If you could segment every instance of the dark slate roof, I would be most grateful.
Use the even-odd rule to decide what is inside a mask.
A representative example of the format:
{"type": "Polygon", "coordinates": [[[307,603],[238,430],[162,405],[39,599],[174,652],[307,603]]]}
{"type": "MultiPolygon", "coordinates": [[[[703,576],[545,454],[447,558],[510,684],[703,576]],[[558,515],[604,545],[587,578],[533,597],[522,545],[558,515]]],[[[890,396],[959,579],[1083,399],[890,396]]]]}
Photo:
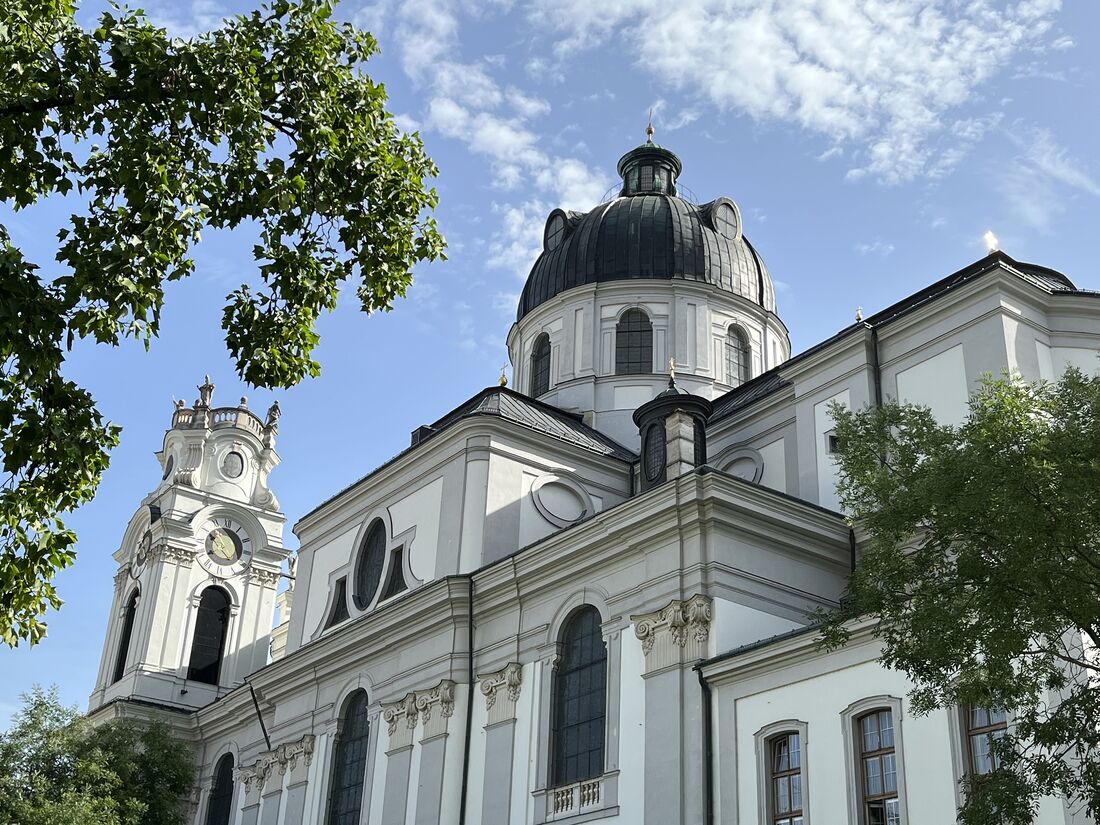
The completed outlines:
{"type": "Polygon", "coordinates": [[[787,386],[792,383],[782,378],[777,369],[772,369],[726,393],[714,402],[711,421],[727,416],[740,409],[787,386]]]}
{"type": "Polygon", "coordinates": [[[617,442],[585,424],[579,417],[504,387],[486,389],[427,428],[432,433],[441,431],[465,418],[481,415],[496,416],[545,435],[603,455],[629,462],[636,460],[637,455],[617,442]]]}
{"type": "Polygon", "coordinates": [[[580,417],[536,400],[504,387],[491,387],[482,391],[432,424],[420,427],[413,432],[413,444],[371,472],[333,494],[304,515],[300,521],[312,515],[439,433],[467,418],[479,416],[494,416],[542,434],[601,455],[632,463],[638,459],[637,454],[582,422],[580,417]]]}
{"type": "Polygon", "coordinates": [[[872,315],[843,329],[831,337],[794,356],[784,363],[715,399],[710,423],[726,417],[786,385],[781,375],[782,370],[830,345],[840,339],[858,331],[879,328],[905,315],[955,289],[1000,267],[1004,267],[1029,284],[1048,293],[1079,294],[1097,294],[1079,290],[1067,276],[1055,270],[1039,265],[1016,261],[1000,250],[995,250],[987,256],[872,315]]]}
{"type": "Polygon", "coordinates": [[[570,289],[592,283],[639,279],[679,279],[709,283],[775,311],[774,294],[769,274],[761,258],[743,236],[733,241],[717,233],[710,221],[711,204],[698,206],[680,197],[663,194],[638,194],[611,200],[580,216],[570,212],[566,237],[555,249],[542,252],[531,270],[520,299],[517,320],[545,302],[570,289]]]}

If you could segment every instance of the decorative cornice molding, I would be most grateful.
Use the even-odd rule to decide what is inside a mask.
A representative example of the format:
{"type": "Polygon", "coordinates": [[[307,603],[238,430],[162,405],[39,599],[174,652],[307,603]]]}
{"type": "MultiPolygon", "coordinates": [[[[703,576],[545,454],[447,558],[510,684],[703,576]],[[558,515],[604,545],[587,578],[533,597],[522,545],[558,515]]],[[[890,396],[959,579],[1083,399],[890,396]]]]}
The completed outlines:
{"type": "Polygon", "coordinates": [[[195,555],[193,549],[174,546],[166,543],[162,543],[155,547],[150,554],[152,558],[180,565],[190,565],[195,559],[195,555]]]}
{"type": "Polygon", "coordinates": [[[480,689],[485,697],[489,725],[516,718],[516,704],[520,695],[522,680],[522,666],[518,663],[513,662],[496,672],[480,675],[480,689]]]}
{"type": "Polygon", "coordinates": [[[427,690],[411,692],[395,703],[382,704],[382,716],[387,724],[391,750],[403,747],[411,746],[413,736],[418,720],[422,719],[424,724],[422,740],[446,733],[447,723],[454,711],[455,682],[444,678],[436,687],[427,690]]]}
{"type": "Polygon", "coordinates": [[[641,642],[646,661],[646,674],[676,665],[706,657],[712,613],[712,599],[697,593],[686,601],[674,600],[659,610],[651,613],[631,615],[631,620],[635,625],[635,634],[641,642]]]}
{"type": "Polygon", "coordinates": [[[300,761],[307,769],[311,763],[316,738],[311,734],[307,734],[295,742],[284,743],[272,750],[262,753],[251,766],[242,766],[237,769],[237,779],[244,785],[246,793],[262,789],[268,778],[277,768],[281,777],[289,771],[293,771],[300,761]]]}
{"type": "Polygon", "coordinates": [[[249,583],[258,584],[262,586],[269,586],[273,587],[277,586],[281,575],[281,571],[272,571],[252,566],[247,569],[247,576],[249,583]]]}

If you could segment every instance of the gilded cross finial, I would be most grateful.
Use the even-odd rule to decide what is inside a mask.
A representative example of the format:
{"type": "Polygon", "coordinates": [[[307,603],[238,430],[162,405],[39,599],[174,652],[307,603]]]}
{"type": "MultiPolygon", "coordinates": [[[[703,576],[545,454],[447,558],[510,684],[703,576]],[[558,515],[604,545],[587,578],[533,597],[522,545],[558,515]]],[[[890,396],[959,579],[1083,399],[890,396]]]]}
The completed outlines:
{"type": "Polygon", "coordinates": [[[501,367],[500,377],[498,382],[500,387],[507,387],[508,381],[506,374],[507,364],[503,364],[501,367]]]}
{"type": "Polygon", "coordinates": [[[654,130],[652,122],[652,107],[649,111],[649,118],[647,126],[645,132],[647,136],[647,143],[653,143],[653,138],[654,130]]]}
{"type": "Polygon", "coordinates": [[[855,314],[855,318],[856,322],[861,322],[863,319],[862,308],[861,306],[857,306],[855,314]]]}
{"type": "Polygon", "coordinates": [[[670,356],[668,363],[670,380],[675,380],[675,369],[674,358],[670,356]]]}

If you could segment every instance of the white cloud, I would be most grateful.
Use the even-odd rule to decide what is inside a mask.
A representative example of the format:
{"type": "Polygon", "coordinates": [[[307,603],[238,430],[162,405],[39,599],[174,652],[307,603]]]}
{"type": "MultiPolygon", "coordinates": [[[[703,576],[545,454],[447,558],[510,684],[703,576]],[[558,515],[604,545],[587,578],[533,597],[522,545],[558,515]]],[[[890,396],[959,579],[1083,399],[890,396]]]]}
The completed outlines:
{"type": "Polygon", "coordinates": [[[502,215],[501,228],[490,241],[486,263],[491,267],[511,271],[519,281],[525,279],[534,261],[542,250],[545,219],[549,210],[545,203],[532,199],[518,205],[498,205],[494,208],[502,215]]]}
{"type": "Polygon", "coordinates": [[[995,171],[995,185],[1005,202],[1021,221],[1034,230],[1045,233],[1051,231],[1057,218],[1065,212],[1069,195],[1080,193],[1100,198],[1100,182],[1083,163],[1072,156],[1066,148],[1060,145],[1048,129],[1040,128],[1026,130],[1017,127],[1008,134],[1020,151],[1010,164],[995,171]]]}
{"type": "Polygon", "coordinates": [[[876,239],[876,240],[870,243],[856,243],[853,248],[860,256],[865,256],[874,254],[883,257],[887,257],[895,251],[895,246],[891,243],[876,239]]]}
{"type": "Polygon", "coordinates": [[[168,3],[155,2],[147,6],[149,19],[156,25],[165,28],[170,36],[185,39],[189,39],[203,33],[219,28],[222,22],[231,12],[224,6],[215,0],[191,0],[191,2],[168,3]]]}
{"type": "Polygon", "coordinates": [[[909,180],[931,169],[944,169],[937,159],[958,140],[943,129],[951,113],[972,99],[978,87],[1006,67],[1014,56],[1046,35],[1062,0],[1021,0],[1006,5],[985,0],[965,2],[917,0],[686,0],[675,5],[648,0],[613,0],[595,5],[588,0],[562,0],[550,10],[542,3],[529,12],[536,23],[559,33],[555,49],[560,57],[620,36],[642,67],[672,87],[686,91],[722,109],[746,113],[757,119],[789,122],[829,139],[834,145],[851,143],[859,150],[848,176],[856,180],[869,174],[888,183],[909,180]]]}

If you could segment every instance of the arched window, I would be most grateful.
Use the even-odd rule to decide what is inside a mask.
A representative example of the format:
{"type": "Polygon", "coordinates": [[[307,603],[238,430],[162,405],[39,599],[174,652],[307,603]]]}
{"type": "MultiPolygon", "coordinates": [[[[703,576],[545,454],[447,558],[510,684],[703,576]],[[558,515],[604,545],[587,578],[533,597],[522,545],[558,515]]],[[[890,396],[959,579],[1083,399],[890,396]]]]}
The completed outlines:
{"type": "Polygon", "coordinates": [[[536,397],[547,392],[550,386],[550,370],[551,348],[549,336],[544,333],[537,337],[532,349],[531,364],[530,395],[536,397]]]}
{"type": "Polygon", "coordinates": [[[215,767],[213,783],[209,799],[205,825],[229,825],[232,812],[231,808],[234,788],[233,775],[234,762],[232,754],[227,753],[220,758],[215,767]]]}
{"type": "Polygon", "coordinates": [[[644,311],[637,309],[630,309],[623,313],[616,327],[616,349],[615,374],[647,374],[653,372],[653,335],[652,324],[644,311]]]}
{"type": "Polygon", "coordinates": [[[600,614],[594,607],[586,605],[578,610],[568,619],[561,632],[560,643],[561,657],[553,678],[552,757],[552,776],[555,787],[603,775],[604,767],[605,706],[607,669],[607,653],[602,635],[600,614]]]}
{"type": "Polygon", "coordinates": [[[387,536],[382,520],[376,519],[370,526],[360,549],[356,567],[354,597],[357,606],[361,611],[369,606],[378,590],[385,560],[387,536]]]}
{"type": "Polygon", "coordinates": [[[124,674],[130,645],[139,597],[138,589],[134,589],[124,610],[122,627],[112,679],[112,683],[119,681],[124,674]]]}
{"type": "Polygon", "coordinates": [[[224,650],[229,614],[230,600],[228,595],[222,588],[213,586],[205,589],[201,596],[197,614],[187,678],[191,680],[214,685],[218,684],[224,650]]]}
{"type": "Polygon", "coordinates": [[[738,386],[750,379],[750,366],[751,352],[745,332],[734,324],[728,328],[725,348],[726,358],[726,382],[732,386],[738,386]]]}
{"type": "Polygon", "coordinates": [[[861,793],[863,804],[863,816],[867,825],[896,825],[901,822],[893,717],[890,709],[881,709],[865,714],[857,720],[860,750],[861,793]]]}
{"type": "Polygon", "coordinates": [[[359,825],[368,753],[369,727],[366,692],[358,689],[346,701],[337,732],[334,747],[333,769],[328,807],[327,825],[359,825]]]}

